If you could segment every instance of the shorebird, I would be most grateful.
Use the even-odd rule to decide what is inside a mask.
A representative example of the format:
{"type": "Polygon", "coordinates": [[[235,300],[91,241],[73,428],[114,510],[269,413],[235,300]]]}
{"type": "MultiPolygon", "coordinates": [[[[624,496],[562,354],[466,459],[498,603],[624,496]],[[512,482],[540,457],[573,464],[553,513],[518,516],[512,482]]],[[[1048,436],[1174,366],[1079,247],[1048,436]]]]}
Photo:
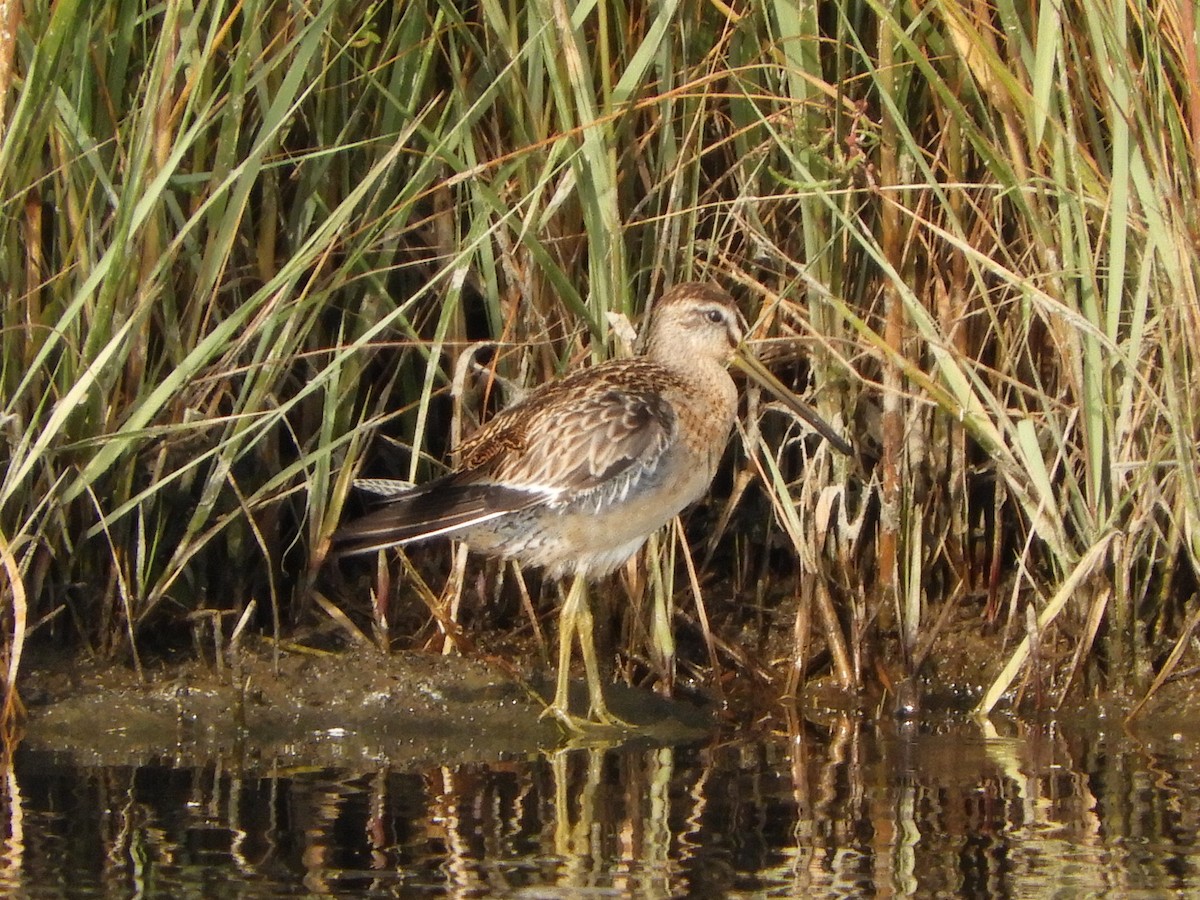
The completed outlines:
{"type": "Polygon", "coordinates": [[[707,491],[728,441],[737,412],[737,388],[727,369],[733,363],[782,399],[838,449],[849,454],[851,446],[820,417],[777,381],[744,346],[741,320],[731,295],[710,283],[684,283],[665,292],[654,310],[643,355],[600,363],[539,387],[524,399],[498,413],[458,447],[458,466],[441,478],[384,499],[378,509],[341,528],[334,536],[339,555],[360,554],[443,536],[462,539],[471,550],[543,567],[551,579],[574,576],[561,610],[556,694],[545,712],[572,733],[593,725],[626,727],[608,708],[600,677],[587,594],[588,581],[611,573],[636,553],[648,537],[707,491]],[[586,720],[570,714],[569,672],[575,637],[580,643],[591,705],[586,720]]]}

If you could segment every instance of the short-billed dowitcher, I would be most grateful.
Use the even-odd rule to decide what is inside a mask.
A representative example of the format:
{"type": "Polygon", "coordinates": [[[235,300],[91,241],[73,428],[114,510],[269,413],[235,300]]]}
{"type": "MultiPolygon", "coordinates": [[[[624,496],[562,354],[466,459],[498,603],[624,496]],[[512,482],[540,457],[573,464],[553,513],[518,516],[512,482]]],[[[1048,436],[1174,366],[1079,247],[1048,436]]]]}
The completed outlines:
{"type": "Polygon", "coordinates": [[[578,636],[586,672],[592,723],[623,725],[607,708],[595,650],[586,581],[611,573],[633,555],[653,533],[708,490],[737,414],[737,391],[726,367],[733,363],[774,392],[842,452],[851,448],[829,425],[791,394],[744,347],[739,315],[730,294],[710,284],[685,283],[668,290],[654,309],[644,355],[601,363],[539,387],[520,402],[500,412],[460,445],[458,466],[447,475],[384,500],[380,508],[342,528],[334,537],[341,554],[363,553],[444,535],[463,539],[472,550],[543,567],[552,579],[574,575],[560,614],[558,674],[555,697],[546,712],[574,732],[589,723],[569,713],[568,688],[573,639],[578,636]]]}

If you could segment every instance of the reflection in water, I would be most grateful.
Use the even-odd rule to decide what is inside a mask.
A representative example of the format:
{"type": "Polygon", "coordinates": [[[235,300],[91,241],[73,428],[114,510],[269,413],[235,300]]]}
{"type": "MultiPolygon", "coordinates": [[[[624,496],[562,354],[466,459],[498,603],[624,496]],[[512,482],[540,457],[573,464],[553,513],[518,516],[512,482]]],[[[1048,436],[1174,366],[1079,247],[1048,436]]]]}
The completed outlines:
{"type": "Polygon", "coordinates": [[[533,756],[402,772],[383,765],[372,771],[273,769],[228,764],[85,767],[46,753],[20,752],[5,772],[0,803],[5,825],[0,857],[0,892],[16,895],[259,896],[739,896],[1148,896],[1200,890],[1195,847],[1200,818],[1196,741],[1176,736],[1138,743],[1128,736],[1015,726],[1003,737],[970,723],[893,727],[842,718],[766,740],[671,748],[642,746],[566,749],[533,756]]]}

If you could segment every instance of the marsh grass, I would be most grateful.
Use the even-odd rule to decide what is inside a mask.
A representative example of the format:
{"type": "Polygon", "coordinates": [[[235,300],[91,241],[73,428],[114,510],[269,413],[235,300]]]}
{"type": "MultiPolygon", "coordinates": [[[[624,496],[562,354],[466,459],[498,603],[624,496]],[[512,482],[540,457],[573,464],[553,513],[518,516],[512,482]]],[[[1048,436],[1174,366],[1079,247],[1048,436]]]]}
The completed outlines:
{"type": "Polygon", "coordinates": [[[668,677],[674,662],[668,619],[701,623],[701,650],[687,663],[712,676],[712,663],[762,669],[790,667],[790,686],[829,671],[845,690],[863,691],[883,663],[895,678],[918,671],[951,625],[993,635],[1003,649],[979,708],[988,711],[1032,673],[1051,680],[1057,703],[1072,682],[1137,694],[1189,657],[1200,545],[1200,471],[1197,467],[1197,215],[1200,100],[1195,19],[1189,3],[775,3],[352,2],[22,3],[0,3],[0,401],[5,440],[0,519],[10,685],[18,670],[25,629],[93,652],[138,654],[200,609],[261,609],[253,627],[272,636],[323,615],[312,592],[341,586],[333,601],[360,624],[374,618],[400,643],[427,633],[438,615],[414,618],[410,579],[395,571],[375,604],[353,572],[332,580],[324,557],[359,470],[417,479],[435,472],[471,408],[450,390],[456,356],[475,341],[489,341],[492,407],[505,380],[525,386],[616,350],[611,316],[637,317],[668,282],[710,277],[735,290],[763,337],[784,337],[782,364],[810,379],[814,404],[855,439],[857,459],[839,459],[770,408],[750,423],[713,503],[691,517],[725,535],[701,553],[700,527],[670,533],[643,582],[655,605],[624,649],[668,677]],[[749,627],[741,601],[765,594],[754,640],[739,649],[720,632],[749,627]],[[690,554],[669,544],[691,533],[690,554]]]}

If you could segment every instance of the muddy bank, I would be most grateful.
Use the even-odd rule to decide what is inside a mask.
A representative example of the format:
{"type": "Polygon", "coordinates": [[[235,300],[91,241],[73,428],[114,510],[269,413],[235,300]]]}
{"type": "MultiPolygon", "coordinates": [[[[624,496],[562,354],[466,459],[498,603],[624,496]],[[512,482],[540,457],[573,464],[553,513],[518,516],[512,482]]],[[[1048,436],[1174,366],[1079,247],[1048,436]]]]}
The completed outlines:
{"type": "MultiPolygon", "coordinates": [[[[242,649],[235,665],[221,669],[192,658],[147,666],[140,680],[129,665],[30,656],[25,663],[19,688],[28,712],[22,743],[27,748],[67,754],[80,765],[137,765],[153,759],[170,759],[179,764],[224,760],[232,765],[341,766],[359,763],[413,766],[495,759],[563,746],[566,742],[555,723],[539,717],[552,687],[547,681],[524,683],[497,661],[416,651],[387,654],[363,647],[328,652],[290,643],[276,652],[267,641],[242,649]]],[[[631,739],[664,744],[699,739],[719,727],[743,729],[781,724],[784,708],[773,690],[756,702],[744,696],[732,701],[723,714],[703,698],[667,700],[648,690],[612,683],[606,689],[614,713],[642,727],[631,739]]],[[[925,717],[964,716],[991,674],[978,660],[1001,657],[981,655],[977,640],[948,642],[961,652],[944,655],[929,667],[937,675],[920,683],[925,717]]],[[[1200,735],[1200,682],[1188,677],[1164,685],[1128,728],[1137,732],[1200,735]]],[[[890,714],[894,705],[882,697],[847,697],[823,679],[811,682],[793,709],[817,723],[849,713],[867,717],[890,714]]],[[[1098,723],[1120,721],[1138,698],[1081,698],[1068,703],[1057,714],[1098,723]]],[[[572,708],[582,711],[586,703],[584,685],[577,678],[572,708]]],[[[611,733],[592,736],[603,741],[630,739],[629,735],[611,733]]]]}
{"type": "MultiPolygon", "coordinates": [[[[539,717],[543,707],[534,690],[546,695],[553,686],[521,684],[498,666],[484,660],[416,652],[384,654],[370,649],[319,651],[292,645],[276,654],[266,643],[241,654],[237,665],[221,671],[195,660],[146,667],[142,681],[128,665],[32,659],[19,685],[29,713],[22,744],[28,748],[70,753],[79,764],[132,764],[166,756],[181,763],[225,758],[233,762],[269,761],[281,765],[346,765],[356,761],[408,765],[487,759],[551,748],[564,742],[557,725],[539,717]]],[[[607,691],[614,712],[632,722],[652,725],[639,739],[673,742],[701,735],[714,724],[712,710],[614,684],[607,691]]],[[[573,707],[584,709],[583,684],[573,707]]]]}

